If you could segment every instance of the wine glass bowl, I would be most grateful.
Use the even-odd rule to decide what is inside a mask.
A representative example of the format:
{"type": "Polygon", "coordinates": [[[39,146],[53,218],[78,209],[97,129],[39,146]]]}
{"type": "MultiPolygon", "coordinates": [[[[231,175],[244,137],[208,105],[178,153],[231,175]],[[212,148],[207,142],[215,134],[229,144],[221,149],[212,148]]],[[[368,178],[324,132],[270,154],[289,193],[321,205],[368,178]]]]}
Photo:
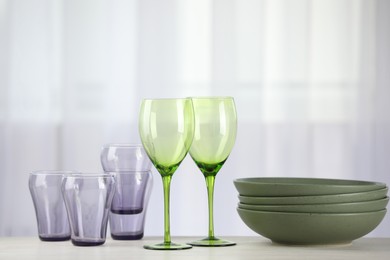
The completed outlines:
{"type": "Polygon", "coordinates": [[[142,143],[151,161],[162,177],[164,196],[164,242],[156,245],[146,245],[143,247],[147,249],[164,250],[168,250],[187,249],[192,247],[192,245],[171,243],[170,228],[169,204],[170,188],[171,178],[187,154],[192,142],[194,133],[194,115],[192,101],[188,98],[182,99],[146,99],[142,101],[139,117],[139,131],[142,143]]]}
{"type": "Polygon", "coordinates": [[[234,100],[232,97],[206,97],[202,98],[191,98],[193,103],[195,120],[195,129],[194,138],[189,152],[193,160],[205,177],[208,195],[208,201],[209,221],[208,236],[204,239],[189,243],[194,246],[226,246],[235,245],[235,243],[217,238],[214,234],[213,209],[213,197],[215,177],[226,161],[230,154],[235,142],[237,129],[237,118],[234,100]]]}

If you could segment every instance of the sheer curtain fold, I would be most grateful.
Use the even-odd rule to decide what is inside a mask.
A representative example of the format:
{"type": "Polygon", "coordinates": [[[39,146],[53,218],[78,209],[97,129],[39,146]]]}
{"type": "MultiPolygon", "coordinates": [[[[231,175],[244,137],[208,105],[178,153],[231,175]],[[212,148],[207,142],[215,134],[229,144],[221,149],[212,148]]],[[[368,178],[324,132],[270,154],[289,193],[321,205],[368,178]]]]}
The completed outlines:
{"type": "MultiPolygon", "coordinates": [[[[375,180],[390,183],[389,171],[390,123],[390,97],[388,69],[390,65],[389,0],[299,0],[295,1],[283,0],[67,0],[0,0],[0,168],[2,179],[0,186],[0,236],[36,235],[35,217],[27,186],[28,172],[39,169],[74,169],[88,172],[101,170],[99,158],[100,147],[107,142],[139,142],[137,122],[140,101],[145,98],[215,95],[230,95],[235,97],[239,120],[237,141],[232,153],[216,179],[215,200],[216,233],[223,235],[252,235],[236,214],[237,193],[231,181],[236,178],[250,176],[302,176],[375,180]]],[[[177,172],[172,183],[172,235],[205,235],[207,226],[207,201],[203,178],[191,160],[187,158],[177,172]]],[[[162,190],[156,173],[145,231],[147,235],[159,235],[163,225],[161,196],[162,190]]],[[[388,217],[370,236],[389,236],[390,221],[388,217]]]]}

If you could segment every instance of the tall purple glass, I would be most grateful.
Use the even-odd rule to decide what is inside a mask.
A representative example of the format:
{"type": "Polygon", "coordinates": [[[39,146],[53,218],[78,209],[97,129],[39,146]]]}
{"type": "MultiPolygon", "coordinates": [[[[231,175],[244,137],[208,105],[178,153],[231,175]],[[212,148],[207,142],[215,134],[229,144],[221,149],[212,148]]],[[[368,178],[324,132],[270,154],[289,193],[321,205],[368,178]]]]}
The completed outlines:
{"type": "Polygon", "coordinates": [[[103,168],[106,173],[115,173],[117,182],[114,197],[109,216],[110,229],[112,238],[119,240],[133,240],[142,239],[144,234],[144,228],[146,211],[152,185],[151,162],[146,154],[142,145],[122,144],[108,144],[103,147],[101,153],[101,163],[103,168]]]}

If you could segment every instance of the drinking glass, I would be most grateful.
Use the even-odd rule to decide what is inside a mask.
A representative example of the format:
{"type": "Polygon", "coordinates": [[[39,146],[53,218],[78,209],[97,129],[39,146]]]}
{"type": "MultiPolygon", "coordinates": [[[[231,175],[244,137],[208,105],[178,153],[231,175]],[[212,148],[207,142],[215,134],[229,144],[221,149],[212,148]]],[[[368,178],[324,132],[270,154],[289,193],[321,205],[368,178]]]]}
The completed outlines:
{"type": "Polygon", "coordinates": [[[113,173],[109,174],[105,173],[87,174],[83,174],[72,174],[64,176],[61,188],[71,228],[71,240],[74,245],[79,246],[95,246],[104,244],[106,239],[106,232],[108,219],[108,215],[115,189],[115,176],[113,173]]]}
{"type": "Polygon", "coordinates": [[[71,173],[70,171],[36,171],[29,174],[29,188],[33,202],[36,214],[39,238],[43,241],[62,241],[70,239],[70,230],[68,218],[61,191],[61,186],[63,175],[71,173]]]}
{"type": "Polygon", "coordinates": [[[188,97],[183,99],[146,99],[142,101],[139,117],[139,132],[144,147],[150,159],[162,177],[164,200],[164,242],[154,245],[146,245],[143,247],[147,249],[166,250],[187,249],[193,247],[186,244],[179,244],[171,242],[170,229],[169,203],[171,178],[187,154],[192,142],[194,131],[194,116],[192,102],[188,97]]]}
{"type": "Polygon", "coordinates": [[[226,161],[235,143],[237,127],[237,119],[234,99],[231,97],[206,97],[204,98],[192,98],[195,118],[195,130],[193,142],[189,151],[190,155],[204,176],[206,182],[208,197],[208,208],[209,216],[208,237],[201,240],[188,243],[194,246],[211,246],[209,247],[235,245],[235,243],[215,237],[214,231],[213,210],[213,198],[215,177],[226,161]]]}
{"type": "Polygon", "coordinates": [[[151,170],[152,164],[145,151],[142,144],[106,144],[102,149],[100,158],[103,169],[107,173],[115,173],[116,177],[116,188],[109,215],[109,223],[112,238],[116,240],[135,240],[142,239],[144,234],[144,227],[146,212],[153,181],[151,170]]]}

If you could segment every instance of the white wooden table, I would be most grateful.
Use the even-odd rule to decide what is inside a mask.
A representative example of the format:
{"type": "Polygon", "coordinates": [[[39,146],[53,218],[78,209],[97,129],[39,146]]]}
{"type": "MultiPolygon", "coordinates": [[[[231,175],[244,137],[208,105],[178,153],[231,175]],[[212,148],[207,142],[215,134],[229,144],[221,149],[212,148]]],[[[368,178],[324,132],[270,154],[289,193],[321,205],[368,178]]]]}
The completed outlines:
{"type": "MultiPolygon", "coordinates": [[[[9,260],[13,259],[28,260],[59,260],[63,259],[78,260],[109,259],[116,260],[163,259],[165,260],[176,259],[184,260],[189,259],[227,260],[268,259],[324,259],[328,260],[333,259],[357,259],[371,260],[390,259],[390,238],[364,238],[356,240],[351,245],[337,246],[286,246],[274,244],[262,237],[225,237],[224,238],[237,242],[237,246],[215,248],[199,247],[194,247],[188,250],[168,251],[156,251],[143,249],[143,245],[153,243],[161,242],[162,238],[158,237],[146,238],[136,241],[116,241],[108,238],[105,244],[101,246],[91,247],[77,247],[72,245],[70,241],[62,242],[41,242],[37,237],[6,237],[0,238],[0,259],[9,260]]],[[[173,237],[171,241],[183,243],[199,239],[194,237],[173,237]]]]}

